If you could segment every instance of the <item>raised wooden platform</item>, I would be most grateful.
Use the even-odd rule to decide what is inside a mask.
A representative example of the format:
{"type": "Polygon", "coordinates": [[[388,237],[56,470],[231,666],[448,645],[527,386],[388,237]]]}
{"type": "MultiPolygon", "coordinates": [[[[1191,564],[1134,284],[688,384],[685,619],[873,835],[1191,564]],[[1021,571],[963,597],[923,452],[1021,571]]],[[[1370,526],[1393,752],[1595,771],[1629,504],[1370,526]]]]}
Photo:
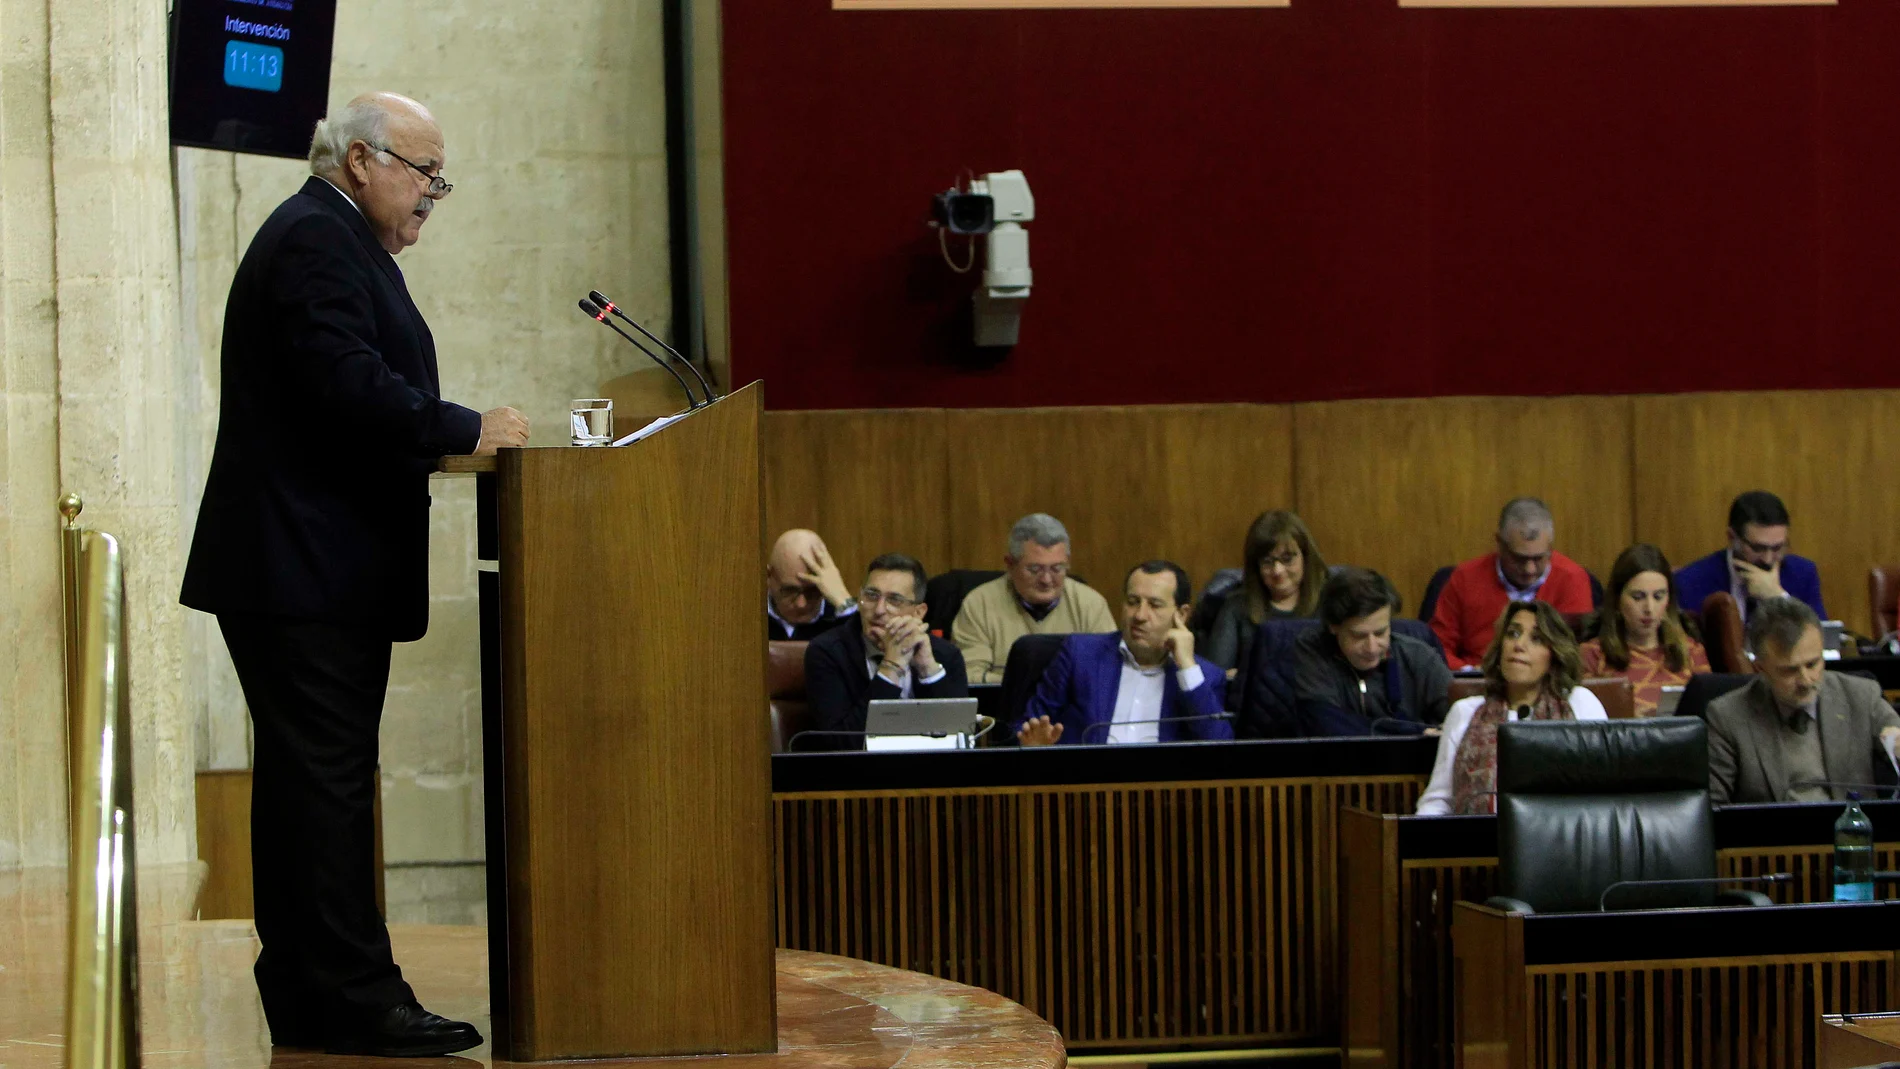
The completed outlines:
{"type": "MultiPolygon", "coordinates": [[[[1045,1022],[998,994],[920,974],[818,953],[777,952],[778,1052],[720,1057],[720,1069],[882,1069],[902,1063],[907,1067],[966,1066],[975,1069],[1062,1069],[1067,1060],[1059,1034],[1045,1022]]],[[[342,1057],[271,1047],[250,971],[258,948],[250,921],[177,921],[187,909],[196,875],[185,871],[141,889],[144,1065],[151,1069],[388,1069],[390,1060],[342,1057]]],[[[0,874],[0,1065],[12,1069],[63,1069],[63,877],[61,873],[0,874]]],[[[391,933],[398,960],[425,1006],[488,1031],[487,930],[475,927],[395,926],[391,933]]],[[[704,1057],[587,1063],[705,1068],[704,1057]]],[[[463,1069],[497,1064],[486,1045],[452,1061],[463,1069]]]]}

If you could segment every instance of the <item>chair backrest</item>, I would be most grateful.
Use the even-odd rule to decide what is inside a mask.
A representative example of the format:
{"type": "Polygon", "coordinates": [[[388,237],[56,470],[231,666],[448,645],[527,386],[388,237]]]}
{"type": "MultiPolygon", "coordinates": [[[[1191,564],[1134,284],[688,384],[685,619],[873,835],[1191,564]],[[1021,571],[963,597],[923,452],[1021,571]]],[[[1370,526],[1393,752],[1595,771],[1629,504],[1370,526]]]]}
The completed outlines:
{"type": "Polygon", "coordinates": [[[773,640],[768,642],[767,691],[769,697],[801,699],[805,697],[805,654],[809,644],[805,641],[791,641],[773,640]]]}
{"type": "Polygon", "coordinates": [[[1393,619],[1391,625],[1394,633],[1412,638],[1426,643],[1442,657],[1444,650],[1436,633],[1425,621],[1406,619],[1393,619]]]}
{"type": "Polygon", "coordinates": [[[1747,656],[1745,633],[1741,612],[1732,595],[1725,591],[1716,591],[1707,596],[1700,607],[1700,618],[1706,650],[1713,670],[1718,673],[1745,673],[1750,671],[1752,663],[1747,656]]]}
{"type": "Polygon", "coordinates": [[[1000,723],[991,731],[994,745],[1014,745],[1014,739],[1008,728],[1022,718],[1046,670],[1057,654],[1067,636],[1058,634],[1032,634],[1020,637],[1011,646],[1005,662],[1001,701],[1003,716],[1000,723]]]}
{"type": "Polygon", "coordinates": [[[925,600],[927,605],[925,620],[927,629],[938,633],[946,639],[953,639],[952,630],[953,623],[969,593],[977,587],[1003,575],[1002,571],[990,570],[953,569],[931,577],[926,584],[925,600]]]}
{"type": "Polygon", "coordinates": [[[1320,625],[1317,620],[1309,618],[1269,618],[1256,627],[1245,684],[1246,692],[1240,700],[1236,734],[1242,738],[1297,738],[1301,731],[1296,709],[1294,644],[1301,634],[1320,625]]]}
{"type": "Polygon", "coordinates": [[[1870,636],[1876,638],[1884,637],[1900,628],[1900,564],[1872,566],[1869,575],[1870,615],[1872,628],[1870,636]]]}
{"type": "MultiPolygon", "coordinates": [[[[1635,718],[1635,710],[1633,689],[1625,676],[1586,678],[1580,684],[1593,693],[1604,707],[1607,716],[1613,720],[1635,718]]],[[[1481,677],[1461,676],[1453,678],[1448,695],[1451,702],[1484,694],[1484,681],[1481,677]]]]}
{"type": "Polygon", "coordinates": [[[1200,643],[1206,643],[1216,619],[1229,599],[1238,593],[1242,585],[1242,570],[1229,568],[1216,571],[1204,585],[1190,615],[1188,626],[1200,643]]]}
{"type": "Polygon", "coordinates": [[[799,732],[815,726],[806,699],[804,657],[808,644],[804,641],[768,641],[767,681],[768,707],[774,752],[784,752],[790,739],[799,732]]]}
{"type": "Polygon", "coordinates": [[[1716,698],[1748,684],[1755,677],[1751,674],[1735,674],[1710,673],[1692,675],[1686,684],[1675,715],[1705,720],[1708,705],[1716,698]]]}
{"type": "Polygon", "coordinates": [[[1591,589],[1593,610],[1601,608],[1605,595],[1605,590],[1602,583],[1594,574],[1586,569],[1586,574],[1591,589]]]}
{"type": "MultiPolygon", "coordinates": [[[[1525,901],[1540,912],[1596,911],[1601,894],[1614,883],[1627,880],[1706,879],[1717,875],[1712,816],[1709,800],[1706,725],[1698,720],[1673,717],[1612,722],[1529,722],[1502,725],[1498,731],[1497,769],[1500,894],[1525,901]]],[[[1715,887],[1683,887],[1618,890],[1609,905],[1620,909],[1711,904],[1715,887]]]]}
{"type": "Polygon", "coordinates": [[[1607,717],[1612,720],[1632,719],[1636,717],[1633,689],[1626,676],[1612,676],[1584,679],[1581,685],[1593,693],[1604,707],[1607,717]]]}
{"type": "Polygon", "coordinates": [[[1429,581],[1419,604],[1418,613],[1418,620],[1429,622],[1435,612],[1436,605],[1444,587],[1455,570],[1455,565],[1447,565],[1436,570],[1429,581]]]}

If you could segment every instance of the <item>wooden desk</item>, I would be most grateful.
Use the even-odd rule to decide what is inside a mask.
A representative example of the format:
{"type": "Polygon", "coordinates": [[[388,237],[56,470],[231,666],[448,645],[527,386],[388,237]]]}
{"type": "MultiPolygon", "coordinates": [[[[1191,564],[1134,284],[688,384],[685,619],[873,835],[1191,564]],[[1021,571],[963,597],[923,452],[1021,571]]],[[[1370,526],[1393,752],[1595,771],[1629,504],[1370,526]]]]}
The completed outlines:
{"type": "Polygon", "coordinates": [[[779,946],[840,954],[936,975],[1005,994],[1057,1026],[1072,1051],[1234,1047],[1333,1047],[1338,1035],[1336,829],[1342,807],[1409,813],[1429,776],[1436,739],[1334,739],[901,753],[780,754],[773,758],[779,946]]]}
{"type": "Polygon", "coordinates": [[[1520,1069],[1610,1065],[1693,1066],[1699,1069],[1790,1069],[1815,1065],[1822,1013],[1865,1013],[1893,1003],[1900,962],[1900,902],[1559,914],[1509,914],[1461,901],[1454,906],[1453,936],[1458,1064],[1465,1069],[1520,1069]]]}
{"type": "MultiPolygon", "coordinates": [[[[1462,901],[1480,902],[1496,892],[1496,826],[1494,817],[1412,817],[1347,809],[1340,818],[1341,971],[1343,975],[1342,1044],[1345,1066],[1385,1069],[1403,1066],[1448,1069],[1455,1064],[1452,935],[1453,904],[1462,901]]],[[[1780,903],[1820,902],[1831,899],[1832,826],[1842,807],[1837,802],[1806,805],[1738,805],[1716,810],[1717,872],[1728,877],[1789,871],[1797,876],[1795,883],[1761,888],[1780,903]]],[[[1876,865],[1884,870],[1900,867],[1900,803],[1862,803],[1876,825],[1876,865]]]]}
{"type": "Polygon", "coordinates": [[[1886,1013],[1851,1015],[1823,1015],[1819,1041],[1818,1069],[1854,1069],[1886,1063],[1900,1063],[1900,1013],[1886,1013]]]}

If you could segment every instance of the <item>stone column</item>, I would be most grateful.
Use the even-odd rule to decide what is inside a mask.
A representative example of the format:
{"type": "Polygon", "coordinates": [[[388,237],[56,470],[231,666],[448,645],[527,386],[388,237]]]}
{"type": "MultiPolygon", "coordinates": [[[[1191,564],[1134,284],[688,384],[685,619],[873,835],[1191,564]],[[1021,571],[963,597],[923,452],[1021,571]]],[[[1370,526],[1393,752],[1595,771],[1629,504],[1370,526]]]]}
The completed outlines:
{"type": "Polygon", "coordinates": [[[183,676],[185,629],[176,603],[185,523],[178,456],[196,417],[180,404],[176,241],[166,115],[166,31],[164,6],[125,0],[66,0],[53,4],[0,0],[0,18],[8,37],[0,104],[5,223],[7,458],[3,465],[10,575],[0,593],[11,633],[0,672],[0,743],[16,761],[17,802],[0,830],[0,863],[57,864],[65,856],[57,524],[48,516],[61,488],[86,498],[85,523],[119,536],[125,552],[140,859],[151,863],[195,858],[191,701],[183,676]]]}

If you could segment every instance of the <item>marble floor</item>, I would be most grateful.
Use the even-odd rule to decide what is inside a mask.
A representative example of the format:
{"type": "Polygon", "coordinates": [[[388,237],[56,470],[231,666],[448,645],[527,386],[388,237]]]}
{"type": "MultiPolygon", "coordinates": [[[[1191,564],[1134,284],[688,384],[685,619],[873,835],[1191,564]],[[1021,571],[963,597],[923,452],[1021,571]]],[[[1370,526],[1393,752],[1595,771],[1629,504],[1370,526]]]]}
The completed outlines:
{"type": "MultiPolygon", "coordinates": [[[[1015,1003],[992,993],[923,975],[825,955],[780,950],[778,957],[779,1050],[773,1054],[642,1060],[618,1064],[776,1069],[927,1069],[954,1066],[976,1069],[1062,1069],[1066,1055],[1056,1030],[1015,1003]]],[[[199,872],[182,866],[142,876],[140,900],[143,1065],[150,1069],[388,1069],[405,1063],[389,1059],[343,1057],[271,1047],[249,970],[257,945],[250,921],[186,921],[199,872]]],[[[0,1069],[63,1069],[64,897],[63,873],[31,870],[0,874],[0,1069]]],[[[390,930],[397,958],[425,1006],[488,1031],[485,928],[398,925],[390,930]]],[[[464,1069],[496,1065],[486,1045],[459,1057],[424,1061],[464,1069]]]]}

